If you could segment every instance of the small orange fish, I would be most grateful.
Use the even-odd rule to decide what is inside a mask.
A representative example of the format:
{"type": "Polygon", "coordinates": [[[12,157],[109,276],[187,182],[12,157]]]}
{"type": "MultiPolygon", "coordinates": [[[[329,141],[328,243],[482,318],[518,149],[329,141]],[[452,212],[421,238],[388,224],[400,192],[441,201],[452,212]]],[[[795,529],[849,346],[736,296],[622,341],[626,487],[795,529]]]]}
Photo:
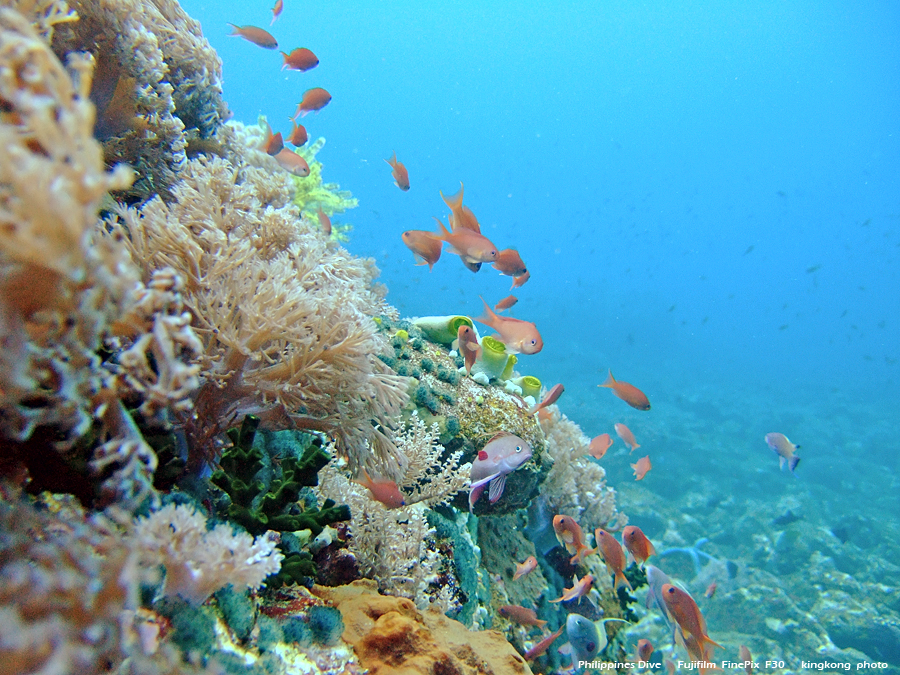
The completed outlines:
{"type": "Polygon", "coordinates": [[[505,344],[508,350],[513,353],[534,354],[540,352],[543,346],[543,341],[534,323],[509,317],[502,317],[493,312],[485,301],[481,298],[484,305],[485,314],[475,320],[493,328],[498,334],[498,339],[505,344]]]}
{"type": "Polygon", "coordinates": [[[588,448],[588,453],[594,458],[598,460],[602,459],[611,445],[613,444],[613,441],[608,433],[604,433],[592,439],[588,448]]]}
{"type": "Polygon", "coordinates": [[[654,650],[653,644],[647,639],[642,638],[638,640],[637,650],[638,661],[648,661],[654,650]]]}
{"type": "Polygon", "coordinates": [[[527,414],[532,415],[557,401],[564,391],[564,386],[561,384],[557,384],[550,390],[542,401],[529,409],[527,414]]]}
{"type": "Polygon", "coordinates": [[[526,267],[519,254],[515,249],[505,249],[498,252],[496,259],[492,265],[495,269],[499,270],[502,274],[517,277],[524,275],[527,271],[526,267]]]}
{"type": "Polygon", "coordinates": [[[635,464],[630,465],[633,470],[634,470],[635,480],[638,481],[642,480],[652,467],[649,456],[641,457],[635,464]]]}
{"type": "Polygon", "coordinates": [[[308,133],[304,126],[293,121],[293,128],[287,140],[296,147],[299,147],[305,144],[308,140],[308,133]]]}
{"type": "Polygon", "coordinates": [[[270,26],[274,24],[281,14],[283,9],[283,0],[277,0],[272,10],[273,16],[270,26]]]}
{"type": "Polygon", "coordinates": [[[748,675],[752,675],[753,671],[753,663],[751,654],[749,649],[744,645],[740,645],[739,652],[739,659],[741,663],[745,665],[745,670],[748,675]]]}
{"type": "Polygon", "coordinates": [[[527,651],[523,656],[524,661],[531,661],[545,653],[550,646],[562,633],[565,629],[567,625],[563,624],[557,631],[544,638],[527,651]]]}
{"type": "Polygon", "coordinates": [[[439,259],[441,254],[443,242],[434,234],[428,231],[410,230],[402,233],[401,237],[404,243],[414,254],[420,261],[416,265],[428,265],[431,272],[433,266],[439,259]]]}
{"type": "Polygon", "coordinates": [[[303,95],[294,116],[290,119],[294,120],[298,117],[302,117],[311,112],[316,112],[322,109],[330,102],[332,98],[329,92],[322,88],[317,87],[306,90],[303,95]]]}
{"type": "Polygon", "coordinates": [[[514,276],[512,285],[510,290],[523,286],[530,278],[530,272],[527,271],[523,274],[518,276],[514,276]]]}
{"type": "Polygon", "coordinates": [[[662,589],[662,595],[667,608],[670,614],[678,624],[687,641],[687,637],[693,638],[701,654],[705,654],[707,645],[722,647],[710,638],[707,633],[706,622],[693,598],[685,591],[671,584],[663,584],[662,589]]]}
{"type": "Polygon", "coordinates": [[[355,482],[369,490],[373,498],[383,504],[386,508],[391,509],[399,508],[406,505],[405,499],[396,482],[381,478],[375,480],[363,469],[364,480],[355,479],[355,482]]]}
{"type": "Polygon", "coordinates": [[[626,526],[623,530],[623,541],[625,548],[632,556],[641,568],[650,556],[657,555],[654,546],[639,527],[635,526],[626,526]]]}
{"type": "Polygon", "coordinates": [[[717,589],[717,582],[712,582],[707,588],[704,594],[706,598],[710,599],[713,598],[717,589]]]}
{"type": "Polygon", "coordinates": [[[516,304],[518,300],[515,296],[510,295],[498,302],[494,307],[494,311],[498,312],[503,311],[510,308],[516,304]]]}
{"type": "Polygon", "coordinates": [[[602,384],[597,386],[611,389],[615,395],[636,409],[645,411],[651,408],[649,401],[643,392],[627,382],[616,381],[613,376],[610,369],[607,380],[602,384]]]}
{"type": "Polygon", "coordinates": [[[281,133],[273,134],[271,127],[268,123],[265,123],[265,137],[260,149],[261,149],[269,155],[274,156],[278,155],[284,147],[283,139],[281,133]]]}
{"type": "Polygon", "coordinates": [[[630,452],[632,452],[639,447],[641,447],[636,441],[634,436],[630,429],[625,424],[617,423],[614,426],[615,431],[622,441],[630,448],[630,452]]]}
{"type": "Polygon", "coordinates": [[[317,216],[318,215],[320,226],[322,230],[326,237],[330,237],[332,230],[332,225],[329,217],[319,207],[317,216]]]}
{"type": "Polygon", "coordinates": [[[566,602],[580,598],[586,595],[590,592],[594,579],[592,575],[587,574],[581,579],[573,578],[573,587],[568,589],[563,588],[563,595],[559,598],[548,601],[552,603],[566,602]]]}
{"type": "Polygon", "coordinates": [[[444,195],[440,192],[442,198],[447,206],[452,211],[449,219],[451,230],[462,228],[471,230],[480,234],[480,226],[475,216],[469,208],[463,205],[464,184],[461,182],[460,190],[455,194],[448,197],[444,195]]]}
{"type": "MultiPolygon", "coordinates": [[[[492,242],[482,235],[466,228],[459,228],[451,232],[447,230],[440,218],[434,218],[441,231],[435,235],[450,245],[449,251],[454,254],[459,255],[465,263],[474,264],[493,261],[496,257],[497,249],[492,242]]],[[[471,270],[477,272],[478,268],[469,267],[471,270]]]]}
{"type": "Polygon", "coordinates": [[[516,605],[505,605],[498,608],[498,612],[502,616],[521,625],[543,628],[547,622],[543,620],[539,620],[536,615],[535,610],[516,605]]]}
{"type": "Polygon", "coordinates": [[[467,376],[471,374],[471,370],[476,360],[481,354],[482,349],[476,338],[475,332],[468,324],[461,324],[458,330],[457,343],[458,341],[458,353],[463,356],[467,376]]]}
{"type": "Polygon", "coordinates": [[[396,152],[394,152],[392,158],[384,160],[387,163],[392,167],[392,176],[396,185],[403,191],[408,191],[410,188],[408,172],[404,164],[396,159],[396,152]]]}
{"type": "Polygon", "coordinates": [[[801,447],[792,443],[784,434],[773,432],[765,435],[765,441],[769,446],[779,457],[779,467],[783,470],[786,462],[792,474],[800,460],[793,452],[801,447]]]}
{"type": "Polygon", "coordinates": [[[625,554],[620,544],[612,535],[601,528],[596,528],[595,533],[595,538],[598,550],[603,558],[607,568],[608,572],[614,576],[613,587],[615,588],[624,583],[631,591],[633,589],[630,583],[623,573],[627,562],[625,554]]]}
{"type": "Polygon", "coordinates": [[[276,49],[278,45],[276,39],[268,32],[260,28],[253,26],[239,26],[229,23],[233,30],[230,36],[239,36],[256,45],[266,49],[276,49]]]}
{"type": "Polygon", "coordinates": [[[281,51],[283,58],[283,62],[282,71],[286,68],[299,71],[304,72],[313,68],[319,64],[319,60],[313,52],[306,48],[297,48],[288,53],[281,51]]]}
{"type": "Polygon", "coordinates": [[[305,177],[309,175],[310,171],[309,165],[303,157],[288,148],[284,148],[274,156],[281,168],[296,176],[305,177]]]}
{"type": "Polygon", "coordinates": [[[522,563],[517,563],[515,572],[513,576],[514,581],[528,574],[536,568],[538,564],[535,556],[530,556],[522,563]]]}
{"type": "Polygon", "coordinates": [[[565,515],[556,515],[553,519],[552,524],[558,540],[566,549],[570,554],[574,554],[570,561],[571,565],[577,562],[583,562],[584,558],[595,551],[584,544],[584,535],[579,525],[571,516],[565,515]]]}

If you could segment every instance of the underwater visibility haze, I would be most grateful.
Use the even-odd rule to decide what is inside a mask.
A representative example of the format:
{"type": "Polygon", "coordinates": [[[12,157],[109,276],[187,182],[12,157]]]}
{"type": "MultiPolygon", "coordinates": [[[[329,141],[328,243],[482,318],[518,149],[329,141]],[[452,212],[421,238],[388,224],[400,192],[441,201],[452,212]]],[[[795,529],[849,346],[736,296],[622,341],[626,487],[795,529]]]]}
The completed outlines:
{"type": "MultiPolygon", "coordinates": [[[[242,635],[232,619],[263,582],[249,573],[229,586],[193,580],[174,600],[143,602],[160,641],[216,620],[258,667],[276,671],[273,643],[306,645],[309,672],[395,672],[361,655],[378,639],[363,634],[348,581],[374,578],[404,622],[430,604],[443,610],[427,620],[429,635],[456,635],[457,627],[500,630],[503,646],[478,642],[495,673],[592,672],[578,661],[636,662],[658,674],[670,668],[745,671],[743,648],[762,673],[870,671],[900,673],[900,9],[894,2],[431,2],[286,0],[273,21],[272,0],[182,0],[222,62],[223,117],[248,125],[221,143],[254,142],[243,154],[264,212],[298,206],[306,229],[322,222],[312,206],[266,185],[258,121],[287,136],[293,117],[325,145],[290,170],[298,190],[320,170],[325,192],[350,191],[329,203],[331,240],[304,230],[293,264],[306,289],[343,299],[318,326],[328,337],[348,315],[373,317],[395,350],[373,365],[359,365],[382,344],[364,335],[356,354],[332,356],[300,325],[275,347],[233,355],[221,324],[194,320],[199,346],[183,331],[148,365],[193,349],[203,353],[192,409],[222,420],[204,431],[169,399],[175,455],[187,453],[187,474],[162,485],[163,459],[153,487],[169,499],[167,521],[183,527],[173,504],[202,503],[211,525],[233,522],[286,558],[277,581],[300,595],[266,600],[242,635]],[[458,323],[437,335],[412,318],[470,316],[481,336],[496,334],[516,354],[515,371],[540,379],[531,401],[503,364],[489,372],[484,339],[472,379],[458,323]],[[280,370],[295,339],[303,350],[360,382],[364,403],[334,411],[314,398],[347,396],[341,376],[316,382],[313,395],[291,379],[304,355],[280,370]],[[464,202],[496,249],[516,248],[529,274],[502,274],[455,235],[468,230],[446,204],[464,183],[464,202]],[[411,229],[440,233],[436,217],[450,230],[438,261],[425,266],[400,236],[411,229]],[[418,531],[416,552],[378,545],[377,530],[418,531]],[[268,428],[273,424],[317,432],[300,454],[268,428]],[[304,70],[283,68],[281,52],[310,48],[319,62],[304,70]],[[305,91],[321,87],[331,96],[317,111],[297,110],[305,91]],[[252,360],[267,362],[290,383],[265,388],[269,374],[250,370],[252,360]],[[353,256],[374,260],[387,302],[367,285],[369,270],[353,256]],[[510,293],[519,301],[487,326],[480,318],[510,293]],[[558,383],[565,388],[554,405],[528,410],[558,383]],[[383,432],[400,409],[407,429],[395,438],[383,432]],[[258,514],[290,490],[277,517],[258,514]],[[420,460],[390,459],[393,444],[420,460]],[[270,32],[279,47],[270,47],[249,25],[270,32]],[[287,584],[318,580],[312,595],[287,584]],[[387,557],[414,561],[398,572],[387,557]],[[617,564],[622,535],[630,557],[617,564]],[[434,438],[418,420],[440,425],[434,438]],[[487,406],[502,422],[483,422],[487,406]]],[[[184,222],[206,208],[206,164],[191,164],[187,181],[195,190],[147,207],[155,186],[108,213],[110,232],[142,242],[130,246],[149,289],[171,251],[191,237],[140,229],[136,207],[161,222],[184,222]]],[[[229,663],[213,639],[180,638],[178,648],[195,667],[229,663]]],[[[275,273],[248,275],[249,288],[202,306],[241,307],[275,273]]],[[[141,541],[172,536],[145,507],[135,508],[141,541]]],[[[260,215],[233,227],[255,242],[279,230],[260,215]]],[[[204,285],[201,263],[180,266],[185,302],[204,285]]],[[[275,322],[290,315],[283,294],[262,292],[275,322]]],[[[170,551],[158,554],[167,578],[156,594],[175,584],[170,551]]],[[[120,346],[143,331],[123,332],[120,346]]]]}

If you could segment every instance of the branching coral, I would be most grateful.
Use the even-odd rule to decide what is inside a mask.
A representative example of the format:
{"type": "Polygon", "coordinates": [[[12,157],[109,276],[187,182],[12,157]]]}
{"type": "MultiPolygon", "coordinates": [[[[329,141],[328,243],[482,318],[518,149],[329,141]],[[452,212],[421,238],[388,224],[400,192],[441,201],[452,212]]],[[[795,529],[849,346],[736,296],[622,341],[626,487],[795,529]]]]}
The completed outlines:
{"type": "Polygon", "coordinates": [[[195,382],[192,369],[179,360],[198,346],[182,312],[175,277],[162,273],[145,289],[122,241],[97,232],[97,208],[108,191],[129,185],[133,174],[125,166],[106,172],[100,146],[92,139],[93,107],[87,97],[91,81],[92,58],[78,53],[69,57],[67,71],[25,18],[11,9],[0,9],[0,342],[0,434],[20,445],[4,444],[4,450],[18,456],[0,458],[19,465],[44,461],[23,446],[42,426],[69,463],[84,463],[70,448],[92,427],[100,444],[92,466],[103,481],[104,498],[136,502],[147,492],[156,460],[121,405],[120,396],[137,391],[148,396],[148,412],[158,410],[161,402],[183,405],[195,382]],[[121,365],[103,362],[99,352],[116,336],[135,342],[121,365]],[[154,359],[142,367],[138,356],[141,351],[154,359]]]}
{"type": "Polygon", "coordinates": [[[220,523],[210,530],[206,529],[206,518],[188,506],[171,504],[137,521],[134,533],[142,564],[164,566],[166,570],[164,594],[177,595],[193,603],[201,603],[213,593],[230,582],[235,588],[259,588],[266,577],[279,571],[283,555],[276,549],[276,543],[272,537],[262,535],[254,539],[245,533],[234,534],[230,525],[220,523]]]}
{"type": "Polygon", "coordinates": [[[461,450],[444,457],[444,447],[437,444],[438,427],[434,423],[429,429],[414,413],[406,430],[397,436],[397,445],[409,462],[405,472],[398,482],[407,497],[407,506],[390,510],[374,500],[367,489],[351,481],[336,467],[326,466],[320,473],[320,495],[349,505],[352,514],[350,548],[359,562],[362,575],[377,580],[383,592],[413,599],[423,607],[434,601],[445,611],[458,607],[450,586],[441,587],[435,582],[443,574],[449,574],[449,561],[435,549],[435,530],[427,522],[425,505],[433,506],[447,501],[459,491],[468,487],[471,464],[459,465],[461,450]]]}
{"type": "Polygon", "coordinates": [[[126,162],[136,170],[137,180],[123,196],[131,201],[146,198],[158,193],[165,195],[185,161],[188,142],[194,138],[209,138],[228,114],[221,96],[221,61],[202,35],[199,24],[188,16],[175,0],[68,0],[80,20],[57,27],[53,37],[53,48],[61,58],[74,51],[90,52],[98,64],[98,72],[90,96],[99,108],[96,134],[104,143],[104,152],[109,163],[126,162]]]}
{"type": "Polygon", "coordinates": [[[202,157],[188,162],[174,190],[171,205],[156,197],[140,209],[125,210],[112,228],[127,238],[137,261],[144,265],[146,274],[170,265],[185,278],[184,300],[203,342],[203,384],[197,396],[194,413],[183,420],[192,450],[189,461],[194,468],[216,459],[221,432],[246,414],[258,415],[269,429],[296,428],[320,431],[336,439],[339,452],[349,458],[352,465],[369,464],[382,472],[396,473],[400,462],[387,430],[406,400],[407,379],[394,375],[375,355],[388,349],[385,341],[372,318],[386,309],[382,290],[372,283],[376,271],[371,261],[357,259],[319,235],[289,203],[291,186],[282,173],[274,175],[236,159],[237,165],[225,159],[202,157]]]}
{"type": "Polygon", "coordinates": [[[606,486],[606,474],[603,468],[586,458],[590,441],[577,425],[560,412],[558,406],[548,406],[549,417],[541,423],[546,437],[546,451],[554,461],[542,490],[549,503],[552,514],[563,514],[575,517],[584,532],[591,532],[598,527],[617,529],[627,523],[627,518],[616,510],[615,489],[606,486]]]}

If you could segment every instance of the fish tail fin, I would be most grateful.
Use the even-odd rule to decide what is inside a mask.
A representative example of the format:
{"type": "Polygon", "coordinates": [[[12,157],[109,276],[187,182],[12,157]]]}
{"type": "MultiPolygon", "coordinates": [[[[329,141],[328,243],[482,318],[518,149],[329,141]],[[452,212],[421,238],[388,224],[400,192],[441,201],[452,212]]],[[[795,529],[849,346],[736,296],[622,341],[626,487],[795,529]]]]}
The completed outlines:
{"type": "Polygon", "coordinates": [[[464,188],[462,181],[461,182],[461,186],[458,192],[448,197],[441,192],[440,193],[443,200],[451,212],[456,212],[462,207],[464,188]]]}
{"type": "Polygon", "coordinates": [[[618,588],[623,583],[633,592],[634,590],[627,578],[625,576],[623,571],[619,571],[615,573],[614,588],[618,588]]]}
{"type": "Polygon", "coordinates": [[[788,466],[791,473],[794,473],[794,470],[799,463],[801,458],[796,456],[792,456],[788,461],[788,466]]]}
{"type": "Polygon", "coordinates": [[[615,386],[616,382],[610,370],[609,369],[608,376],[604,382],[599,386],[608,388],[612,388],[615,386]]]}

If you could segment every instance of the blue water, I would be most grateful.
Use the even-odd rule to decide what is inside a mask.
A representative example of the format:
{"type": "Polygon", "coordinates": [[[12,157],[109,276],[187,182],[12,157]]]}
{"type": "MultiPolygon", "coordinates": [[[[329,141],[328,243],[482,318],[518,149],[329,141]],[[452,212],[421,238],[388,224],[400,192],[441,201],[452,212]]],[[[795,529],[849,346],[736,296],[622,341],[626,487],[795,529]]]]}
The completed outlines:
{"type": "MultiPolygon", "coordinates": [[[[474,275],[446,252],[433,271],[417,266],[399,236],[406,229],[431,229],[448,211],[439,197],[466,185],[465,200],[497,246],[518,248],[531,273],[512,315],[535,322],[545,339],[542,353],[521,359],[522,370],[567,387],[561,408],[592,436],[623,420],[644,438],[655,468],[639,486],[677,507],[692,493],[743,497],[779,516],[779,499],[792,498],[809,514],[891,514],[884,526],[896,529],[900,394],[900,6],[892,2],[481,3],[288,1],[272,30],[283,48],[309,47],[321,63],[308,73],[280,72],[281,57],[228,34],[226,21],[268,27],[270,14],[264,2],[183,1],[224,61],[225,97],[236,118],[252,124],[262,114],[284,132],[305,88],[323,86],[334,96],[323,112],[302,119],[312,139],[324,135],[324,177],[353,192],[361,206],[334,219],[353,224],[349,251],[376,259],[391,302],[405,316],[481,312],[480,294],[492,305],[509,293],[510,279],[486,267],[474,275]],[[649,395],[654,411],[639,414],[597,387],[609,369],[649,395]],[[803,446],[797,479],[781,473],[762,437],[777,430],[803,446]],[[393,185],[385,159],[395,152],[408,168],[412,188],[406,194],[393,185]]],[[[608,465],[610,481],[638,500],[626,455],[608,465]]],[[[723,530],[740,513],[708,513],[707,528],[723,530]]],[[[641,511],[634,500],[623,507],[639,523],[641,511]]]]}

